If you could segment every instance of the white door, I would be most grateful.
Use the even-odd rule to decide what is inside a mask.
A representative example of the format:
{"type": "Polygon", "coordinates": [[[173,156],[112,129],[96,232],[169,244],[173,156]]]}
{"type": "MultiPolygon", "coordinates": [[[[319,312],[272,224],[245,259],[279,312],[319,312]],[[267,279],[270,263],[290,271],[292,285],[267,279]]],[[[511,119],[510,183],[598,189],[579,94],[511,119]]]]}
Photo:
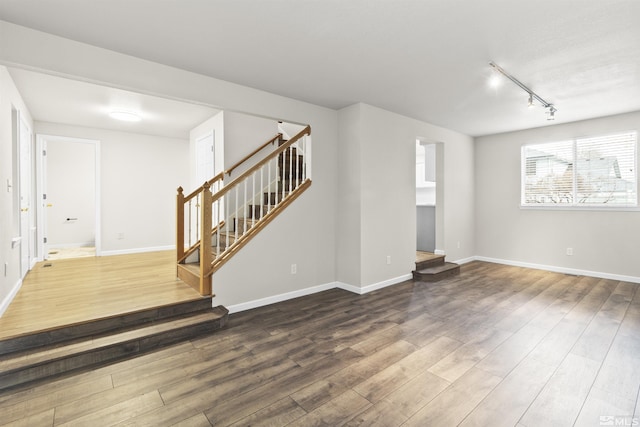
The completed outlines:
{"type": "Polygon", "coordinates": [[[214,177],[214,134],[213,132],[196,139],[196,185],[199,186],[214,177]]]}
{"type": "Polygon", "coordinates": [[[31,265],[32,252],[30,234],[29,232],[32,212],[31,207],[31,175],[32,171],[31,162],[31,130],[23,118],[19,116],[19,183],[20,205],[20,224],[21,266],[21,276],[24,277],[29,270],[31,265]]]}

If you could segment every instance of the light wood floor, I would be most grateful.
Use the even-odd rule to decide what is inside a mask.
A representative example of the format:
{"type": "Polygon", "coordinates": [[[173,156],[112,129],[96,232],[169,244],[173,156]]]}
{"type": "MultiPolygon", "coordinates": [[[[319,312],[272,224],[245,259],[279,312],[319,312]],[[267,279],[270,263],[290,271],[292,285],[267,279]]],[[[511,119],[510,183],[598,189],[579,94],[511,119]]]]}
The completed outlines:
{"type": "Polygon", "coordinates": [[[475,262],[462,266],[461,275],[435,284],[406,282],[361,296],[337,289],[232,315],[227,330],[135,359],[13,393],[0,395],[0,424],[28,426],[77,425],[185,426],[268,425],[313,426],[317,425],[448,426],[598,426],[614,417],[640,417],[640,292],[635,284],[475,262]]]}
{"type": "Polygon", "coordinates": [[[140,254],[55,260],[38,263],[27,275],[19,292],[0,320],[0,338],[10,337],[63,325],[86,322],[93,319],[107,317],[136,310],[200,298],[199,293],[176,278],[175,251],[163,251],[140,254]]]}

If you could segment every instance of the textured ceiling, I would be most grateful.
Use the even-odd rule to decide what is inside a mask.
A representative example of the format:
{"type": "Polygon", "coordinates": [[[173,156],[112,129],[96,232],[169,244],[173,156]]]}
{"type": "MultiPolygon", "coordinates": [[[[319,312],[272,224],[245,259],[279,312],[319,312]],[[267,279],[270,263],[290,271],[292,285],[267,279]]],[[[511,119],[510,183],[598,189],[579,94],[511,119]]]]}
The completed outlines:
{"type": "Polygon", "coordinates": [[[486,83],[491,72],[488,62],[493,60],[559,109],[554,123],[559,123],[640,110],[640,1],[634,0],[185,0],[175,1],[161,0],[0,0],[0,19],[127,54],[336,109],[358,102],[363,102],[474,136],[548,125],[543,109],[526,109],[527,94],[507,80],[499,89],[490,89],[486,83]]]}

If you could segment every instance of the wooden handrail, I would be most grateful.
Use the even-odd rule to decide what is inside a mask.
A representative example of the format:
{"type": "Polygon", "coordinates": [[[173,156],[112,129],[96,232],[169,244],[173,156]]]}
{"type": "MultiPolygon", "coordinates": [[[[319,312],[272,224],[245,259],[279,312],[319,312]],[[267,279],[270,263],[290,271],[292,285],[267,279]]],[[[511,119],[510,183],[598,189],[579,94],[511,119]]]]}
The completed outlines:
{"type": "MultiPolygon", "coordinates": [[[[203,184],[188,195],[184,197],[184,202],[187,202],[198,194],[203,191],[204,187],[204,184],[203,184]]],[[[221,172],[205,183],[209,185],[210,188],[214,183],[223,179],[224,177],[224,172],[221,172]]]]}
{"type": "Polygon", "coordinates": [[[304,129],[284,144],[279,147],[262,160],[243,173],[227,185],[213,195],[211,202],[213,203],[221,198],[233,188],[237,184],[274,158],[287,149],[305,135],[310,135],[311,129],[308,124],[304,129]]]}
{"type": "Polygon", "coordinates": [[[225,171],[226,174],[231,175],[232,171],[248,160],[260,151],[269,145],[282,138],[282,133],[278,133],[275,137],[265,143],[253,151],[238,162],[225,171]]]}

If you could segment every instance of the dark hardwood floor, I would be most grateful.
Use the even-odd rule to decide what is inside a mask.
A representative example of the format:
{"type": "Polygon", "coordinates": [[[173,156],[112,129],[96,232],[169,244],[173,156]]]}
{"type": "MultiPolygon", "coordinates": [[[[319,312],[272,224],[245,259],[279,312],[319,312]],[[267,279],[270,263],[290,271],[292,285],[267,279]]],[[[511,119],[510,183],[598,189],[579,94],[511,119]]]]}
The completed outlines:
{"type": "Polygon", "coordinates": [[[41,426],[178,425],[182,426],[237,425],[293,426],[338,425],[426,426],[566,426],[635,425],[640,418],[640,293],[636,284],[476,262],[463,265],[459,276],[436,283],[406,282],[361,296],[337,289],[229,316],[229,328],[215,334],[113,365],[0,395],[0,425],[41,426]]]}

